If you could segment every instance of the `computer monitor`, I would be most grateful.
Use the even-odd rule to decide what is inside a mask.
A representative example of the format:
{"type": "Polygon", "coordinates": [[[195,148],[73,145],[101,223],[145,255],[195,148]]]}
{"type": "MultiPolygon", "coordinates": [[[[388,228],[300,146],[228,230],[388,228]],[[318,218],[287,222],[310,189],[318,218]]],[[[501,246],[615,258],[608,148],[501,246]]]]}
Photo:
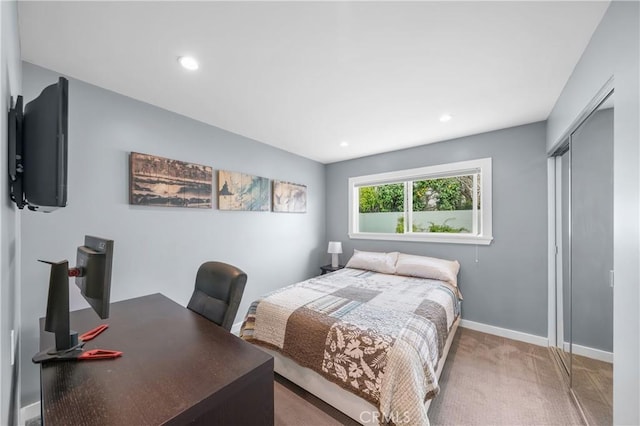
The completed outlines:
{"type": "Polygon", "coordinates": [[[76,276],[75,282],[82,294],[101,319],[109,318],[111,271],[112,273],[113,241],[91,236],[85,236],[85,241],[84,246],[78,247],[77,254],[76,267],[85,273],[76,276]]]}
{"type": "Polygon", "coordinates": [[[108,318],[109,312],[111,277],[114,244],[113,240],[90,236],[85,236],[84,245],[77,248],[77,264],[75,268],[69,268],[68,261],[55,262],[41,261],[51,265],[48,299],[44,330],[55,334],[55,347],[49,348],[36,354],[32,360],[36,363],[55,360],[75,359],[81,349],[78,340],[77,332],[70,330],[69,309],[69,277],[76,277],[76,284],[80,289],[81,293],[102,320],[108,318]]]}

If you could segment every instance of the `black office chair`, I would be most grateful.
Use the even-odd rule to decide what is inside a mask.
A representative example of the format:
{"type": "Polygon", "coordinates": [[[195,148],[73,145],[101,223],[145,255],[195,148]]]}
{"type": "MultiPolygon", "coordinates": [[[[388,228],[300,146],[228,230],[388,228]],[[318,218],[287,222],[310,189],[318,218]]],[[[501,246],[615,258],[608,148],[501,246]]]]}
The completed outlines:
{"type": "Polygon", "coordinates": [[[220,262],[206,262],[200,266],[197,274],[194,292],[187,307],[191,310],[230,331],[240,303],[248,276],[241,270],[231,265],[220,262]]]}

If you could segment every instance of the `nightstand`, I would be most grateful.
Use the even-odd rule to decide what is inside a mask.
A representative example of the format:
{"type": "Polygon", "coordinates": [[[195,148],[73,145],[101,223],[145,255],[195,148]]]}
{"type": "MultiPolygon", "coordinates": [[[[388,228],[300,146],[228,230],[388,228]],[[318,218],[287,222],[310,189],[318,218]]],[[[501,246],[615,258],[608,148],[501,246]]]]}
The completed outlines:
{"type": "Polygon", "coordinates": [[[336,267],[332,267],[331,264],[326,265],[320,267],[322,272],[321,275],[336,271],[345,267],[344,265],[339,265],[336,267]]]}

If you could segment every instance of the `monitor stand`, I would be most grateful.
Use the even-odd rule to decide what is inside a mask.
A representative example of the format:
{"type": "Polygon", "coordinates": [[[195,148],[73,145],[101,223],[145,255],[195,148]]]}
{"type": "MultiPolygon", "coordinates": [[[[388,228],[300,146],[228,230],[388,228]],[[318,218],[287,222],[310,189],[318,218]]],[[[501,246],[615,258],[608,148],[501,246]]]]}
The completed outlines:
{"type": "Polygon", "coordinates": [[[55,333],[55,346],[39,352],[33,356],[32,360],[35,364],[47,361],[56,361],[75,360],[82,352],[82,342],[78,343],[78,336],[77,332],[70,330],[69,303],[69,269],[67,260],[59,262],[50,262],[41,260],[41,262],[49,264],[51,268],[46,318],[45,323],[44,330],[55,333]]]}
{"type": "MultiPolygon", "coordinates": [[[[40,363],[52,361],[64,361],[77,360],[79,355],[83,354],[83,350],[81,344],[79,346],[64,350],[60,351],[56,351],[56,349],[52,347],[38,353],[32,357],[32,363],[40,363]]],[[[76,335],[77,338],[77,332],[76,335]]]]}

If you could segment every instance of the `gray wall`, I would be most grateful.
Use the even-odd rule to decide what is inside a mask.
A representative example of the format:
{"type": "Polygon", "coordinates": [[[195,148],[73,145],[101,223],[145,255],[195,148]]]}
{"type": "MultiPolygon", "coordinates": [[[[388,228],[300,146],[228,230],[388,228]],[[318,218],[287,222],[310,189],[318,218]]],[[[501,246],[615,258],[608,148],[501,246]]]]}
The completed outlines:
{"type": "MultiPolygon", "coordinates": [[[[38,369],[30,360],[38,345],[38,317],[44,316],[48,281],[48,269],[36,259],[75,259],[76,247],[82,244],[85,233],[115,239],[112,302],[159,291],[184,306],[192,294],[197,267],[206,260],[218,260],[235,264],[246,272],[249,278],[236,321],[241,321],[251,301],[267,291],[316,275],[326,258],[325,221],[325,169],[321,164],[85,83],[71,78],[69,88],[69,155],[68,206],[50,214],[22,212],[22,303],[23,347],[22,404],[26,405],[39,399],[38,369]],[[128,157],[131,150],[195,163],[211,165],[214,169],[226,169],[304,184],[308,187],[308,212],[304,214],[220,211],[216,209],[192,209],[131,206],[128,202],[128,157]]],[[[32,99],[44,87],[58,79],[55,73],[24,62],[24,99],[32,99]]],[[[71,309],[88,307],[72,284],[71,309]]]]}
{"type": "Polygon", "coordinates": [[[462,264],[458,283],[464,296],[463,319],[543,336],[547,335],[547,226],[545,128],[544,122],[527,125],[497,131],[328,165],[326,172],[327,202],[327,239],[343,241],[344,251],[341,261],[345,263],[353,249],[379,251],[398,251],[457,260],[462,264]],[[481,158],[493,157],[493,242],[488,246],[434,243],[350,240],[348,236],[348,178],[350,177],[481,158]]]}
{"type": "MultiPolygon", "coordinates": [[[[15,330],[17,338],[20,326],[19,293],[17,284],[19,277],[19,250],[20,242],[17,209],[10,200],[8,193],[7,158],[7,114],[11,97],[21,93],[21,71],[17,11],[16,1],[1,1],[0,6],[0,31],[1,35],[0,54],[0,70],[2,111],[0,115],[0,162],[2,172],[0,176],[0,334],[0,425],[11,424],[17,420],[19,377],[19,361],[11,366],[11,330],[15,330]]],[[[18,352],[17,345],[14,354],[18,352]]]]}
{"type": "Polygon", "coordinates": [[[640,424],[640,338],[640,269],[637,264],[640,254],[640,79],[640,5],[636,2],[619,1],[615,0],[611,4],[559,98],[548,120],[547,146],[550,151],[608,79],[613,77],[615,90],[614,145],[614,187],[613,194],[614,216],[614,266],[616,281],[614,296],[614,424],[640,424]]]}

